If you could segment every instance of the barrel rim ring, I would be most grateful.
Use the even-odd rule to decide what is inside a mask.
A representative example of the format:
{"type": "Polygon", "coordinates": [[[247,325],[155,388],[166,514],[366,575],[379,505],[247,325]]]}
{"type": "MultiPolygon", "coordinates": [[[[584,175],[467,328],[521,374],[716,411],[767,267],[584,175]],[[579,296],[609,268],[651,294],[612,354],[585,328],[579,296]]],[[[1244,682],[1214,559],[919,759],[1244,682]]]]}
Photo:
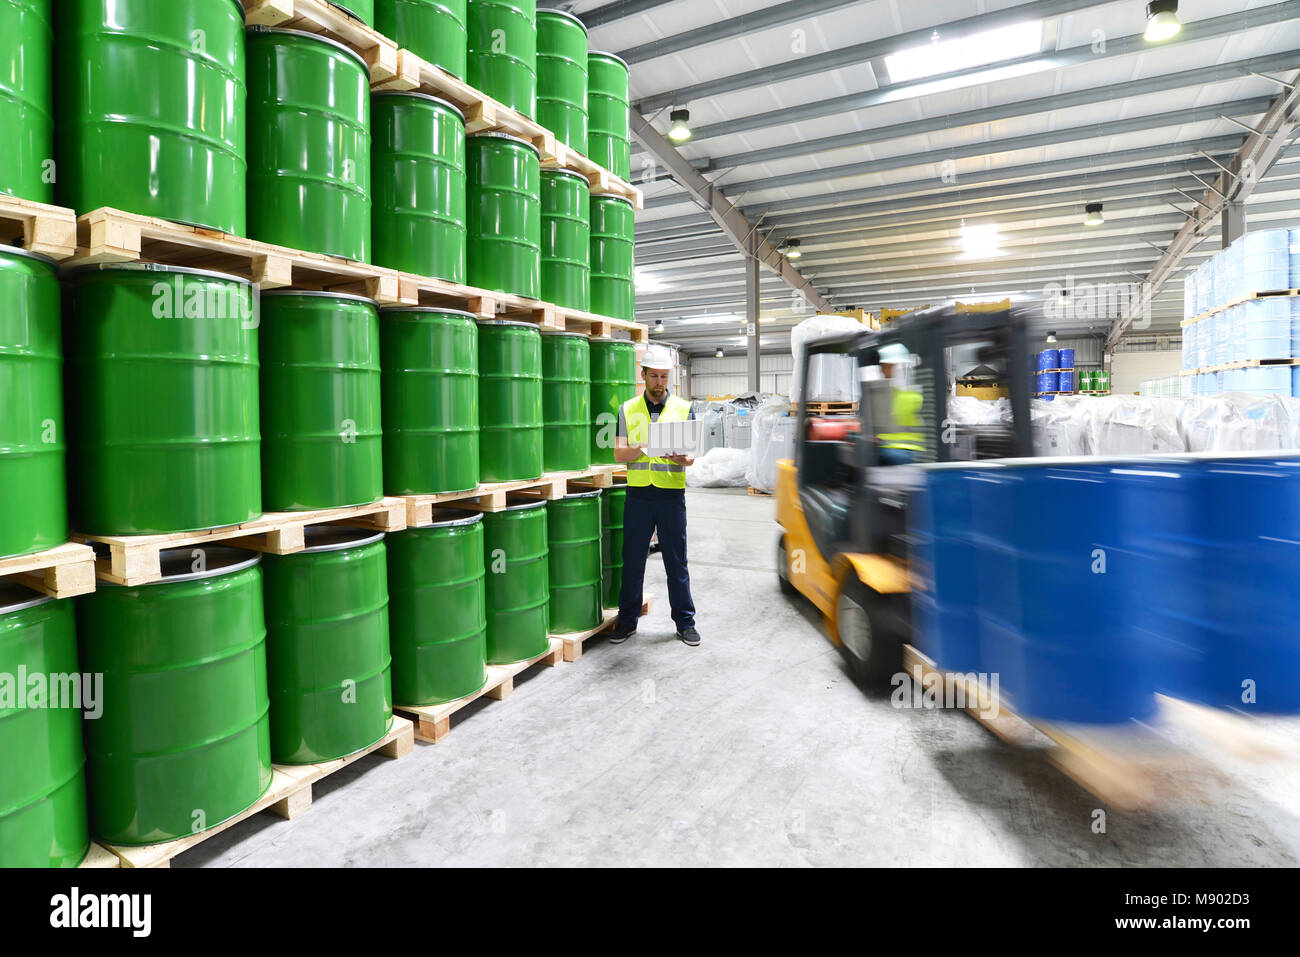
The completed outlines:
{"type": "Polygon", "coordinates": [[[536,15],[540,17],[543,13],[555,15],[571,20],[583,29],[584,34],[589,36],[589,29],[578,16],[570,12],[564,10],[546,7],[536,9],[536,15]]]}
{"type": "MultiPolygon", "coordinates": [[[[468,526],[481,523],[483,519],[483,513],[466,513],[463,517],[432,522],[427,526],[412,527],[417,530],[421,528],[443,528],[468,526]]],[[[440,512],[463,511],[452,507],[442,507],[434,506],[433,514],[440,512]]]]}
{"type": "MultiPolygon", "coordinates": [[[[368,546],[377,542],[381,542],[385,537],[385,532],[361,528],[350,528],[344,525],[340,530],[344,532],[355,531],[363,534],[354,540],[337,542],[329,542],[317,545],[307,545],[299,552],[292,554],[312,554],[346,550],[368,546]]],[[[316,526],[324,528],[336,528],[333,526],[316,526]]]]}
{"type": "Polygon", "coordinates": [[[542,336],[559,336],[570,337],[583,340],[587,340],[591,337],[583,333],[574,330],[544,329],[540,331],[542,336]]]}
{"type": "Polygon", "coordinates": [[[457,106],[448,100],[418,91],[385,90],[372,93],[372,99],[404,97],[427,100],[450,109],[464,122],[466,118],[464,112],[457,106]]]}
{"type": "Polygon", "coordinates": [[[0,605],[0,616],[4,616],[33,608],[57,600],[52,596],[46,595],[16,581],[5,583],[16,589],[22,589],[31,593],[30,599],[25,597],[6,605],[0,605]]]}
{"type": "Polygon", "coordinates": [[[169,273],[200,276],[238,283],[254,289],[258,288],[256,283],[249,279],[233,274],[190,267],[147,262],[125,262],[121,263],[100,263],[66,266],[61,269],[61,278],[70,281],[78,280],[87,275],[97,272],[146,272],[169,273]]]}
{"type": "Polygon", "coordinates": [[[407,313],[430,313],[459,316],[479,322],[479,317],[473,313],[448,307],[404,305],[386,305],[379,308],[380,314],[407,313]]]}
{"type": "Polygon", "coordinates": [[[552,176],[561,175],[577,178],[590,188],[590,181],[586,175],[575,169],[570,167],[554,167],[541,170],[543,178],[549,174],[552,176]]]}
{"type": "Polygon", "coordinates": [[[490,320],[477,320],[479,325],[488,326],[519,326],[539,331],[540,334],[540,327],[533,323],[518,320],[504,319],[492,319],[490,320]]]}
{"type": "Polygon", "coordinates": [[[632,200],[619,194],[611,193],[592,193],[590,197],[592,201],[599,199],[609,199],[621,201],[626,204],[635,211],[635,206],[632,200]]]}
{"type": "Polygon", "coordinates": [[[629,339],[625,339],[615,338],[611,336],[591,336],[590,341],[595,342],[624,344],[635,347],[636,343],[629,339]]]}
{"type": "Polygon", "coordinates": [[[489,515],[500,514],[503,512],[520,511],[539,509],[545,508],[549,504],[547,500],[540,499],[535,501],[520,502],[515,504],[509,504],[509,499],[507,499],[507,505],[503,508],[495,511],[484,513],[489,515]]]}
{"type": "MultiPolygon", "coordinates": [[[[201,546],[205,548],[218,548],[227,551],[246,554],[251,556],[229,565],[197,572],[190,572],[178,575],[168,576],[138,585],[127,585],[103,580],[97,581],[97,587],[136,588],[182,583],[220,577],[244,571],[261,563],[262,553],[252,552],[216,541],[212,546],[201,546]]],[[[189,545],[166,549],[160,549],[160,564],[168,552],[190,551],[199,546],[189,545]]]]}
{"type": "Polygon", "coordinates": [[[288,288],[279,288],[271,290],[261,291],[262,298],[297,296],[317,298],[326,298],[361,302],[378,308],[378,302],[372,298],[353,293],[344,293],[325,290],[304,290],[288,288]]]}
{"type": "Polygon", "coordinates": [[[516,135],[499,131],[482,131],[467,135],[467,140],[494,138],[507,140],[516,142],[527,147],[540,157],[540,150],[530,141],[516,135]]]}
{"type": "Polygon", "coordinates": [[[630,72],[630,67],[627,61],[616,54],[609,51],[599,50],[588,50],[588,59],[595,57],[605,57],[616,61],[624,66],[630,72]]]}
{"type": "Polygon", "coordinates": [[[59,261],[49,256],[20,247],[0,244],[0,253],[8,253],[40,261],[59,269],[59,261]]]}
{"type": "MultiPolygon", "coordinates": [[[[369,78],[370,66],[359,53],[340,41],[323,35],[315,34],[306,31],[260,25],[246,26],[246,33],[261,34],[281,34],[298,36],[321,41],[346,53],[359,63],[369,78]]],[[[327,0],[333,5],[340,6],[331,0],[327,0]]],[[[346,11],[351,15],[357,16],[350,11],[346,11]]]]}
{"type": "Polygon", "coordinates": [[[326,0],[328,5],[336,7],[356,19],[360,22],[365,23],[361,15],[346,4],[337,0],[326,0]]]}
{"type": "Polygon", "coordinates": [[[550,501],[562,501],[570,499],[579,499],[596,498],[600,496],[603,490],[601,489],[590,490],[577,492],[569,492],[560,498],[550,501]]]}

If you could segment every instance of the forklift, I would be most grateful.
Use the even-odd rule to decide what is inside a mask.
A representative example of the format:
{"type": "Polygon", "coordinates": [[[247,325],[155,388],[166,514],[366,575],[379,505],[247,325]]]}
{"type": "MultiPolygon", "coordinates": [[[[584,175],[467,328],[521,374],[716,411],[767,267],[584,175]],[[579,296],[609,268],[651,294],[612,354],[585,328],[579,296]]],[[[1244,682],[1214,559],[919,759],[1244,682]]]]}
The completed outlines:
{"type": "Polygon", "coordinates": [[[801,380],[808,384],[811,365],[831,355],[861,383],[857,415],[810,415],[807,403],[799,402],[795,458],[778,462],[777,519],[781,529],[777,568],[782,592],[808,598],[824,614],[828,634],[843,655],[852,678],[863,688],[879,688],[902,669],[904,644],[914,644],[910,595],[919,569],[910,568],[909,504],[924,487],[927,464],[1018,457],[1033,455],[1029,400],[1031,389],[1027,328],[1039,318],[1040,305],[970,306],[954,303],[913,312],[882,329],[815,341],[803,349],[801,380]],[[948,413],[953,386],[965,369],[981,366],[991,370],[1008,397],[1009,414],[993,425],[954,425],[948,413]]]}

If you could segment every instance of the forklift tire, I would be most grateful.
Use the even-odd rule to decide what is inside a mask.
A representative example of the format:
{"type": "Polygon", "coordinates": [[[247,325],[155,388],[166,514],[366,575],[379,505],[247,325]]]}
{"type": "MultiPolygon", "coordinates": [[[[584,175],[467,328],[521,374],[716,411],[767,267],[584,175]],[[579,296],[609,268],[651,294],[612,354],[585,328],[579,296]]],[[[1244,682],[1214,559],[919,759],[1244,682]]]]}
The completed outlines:
{"type": "Polygon", "coordinates": [[[798,589],[789,581],[788,564],[788,557],[786,541],[786,537],[783,533],[778,542],[777,569],[778,579],[781,592],[788,596],[794,596],[799,594],[798,589]]]}
{"type": "Polygon", "coordinates": [[[844,584],[837,602],[836,624],[840,639],[839,647],[855,682],[865,690],[877,690],[888,687],[890,678],[902,668],[902,642],[883,606],[883,598],[855,577],[850,577],[844,584]]]}

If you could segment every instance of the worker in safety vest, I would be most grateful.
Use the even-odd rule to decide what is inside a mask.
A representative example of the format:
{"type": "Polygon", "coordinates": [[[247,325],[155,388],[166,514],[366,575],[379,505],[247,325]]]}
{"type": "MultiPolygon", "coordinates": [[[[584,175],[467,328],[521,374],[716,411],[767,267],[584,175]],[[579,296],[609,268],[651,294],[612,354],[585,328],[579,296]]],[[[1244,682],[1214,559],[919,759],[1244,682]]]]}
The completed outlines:
{"type": "Polygon", "coordinates": [[[914,461],[916,453],[925,451],[924,434],[913,430],[922,425],[921,416],[923,398],[921,392],[905,388],[906,366],[910,359],[910,352],[900,343],[889,343],[879,350],[881,369],[892,385],[892,423],[886,431],[877,434],[880,462],[885,465],[904,464],[914,461]]]}
{"type": "Polygon", "coordinates": [[[663,347],[650,346],[642,362],[645,391],[620,406],[614,460],[627,465],[628,484],[623,521],[623,563],[618,624],[608,635],[611,642],[622,642],[635,634],[642,604],[644,572],[652,534],[656,531],[665,568],[672,613],[678,639],[691,646],[699,645],[688,574],[685,470],[694,460],[694,456],[646,457],[650,422],[686,421],[695,417],[689,402],[667,392],[672,360],[663,347]]]}

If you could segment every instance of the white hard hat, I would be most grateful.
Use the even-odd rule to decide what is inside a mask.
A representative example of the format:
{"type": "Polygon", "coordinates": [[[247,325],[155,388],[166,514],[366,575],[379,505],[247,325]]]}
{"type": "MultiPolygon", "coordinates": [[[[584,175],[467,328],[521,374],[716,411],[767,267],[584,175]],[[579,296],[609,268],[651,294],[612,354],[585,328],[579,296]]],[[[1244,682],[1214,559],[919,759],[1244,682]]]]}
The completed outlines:
{"type": "Polygon", "coordinates": [[[900,343],[890,343],[879,348],[879,356],[881,364],[890,363],[898,363],[906,361],[909,358],[910,354],[906,347],[900,343]]]}
{"type": "Polygon", "coordinates": [[[666,348],[656,345],[652,345],[647,348],[644,356],[640,364],[642,368],[660,371],[671,371],[673,367],[672,357],[666,348]]]}

